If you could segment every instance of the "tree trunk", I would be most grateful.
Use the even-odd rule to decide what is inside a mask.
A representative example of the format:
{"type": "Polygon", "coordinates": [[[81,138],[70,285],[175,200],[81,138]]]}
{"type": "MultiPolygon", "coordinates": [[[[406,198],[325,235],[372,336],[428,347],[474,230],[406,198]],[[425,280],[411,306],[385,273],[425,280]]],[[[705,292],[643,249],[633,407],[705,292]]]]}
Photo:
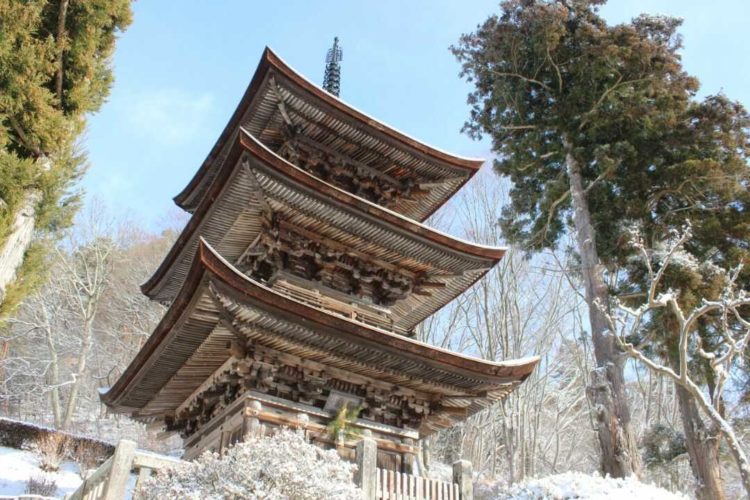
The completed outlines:
{"type": "Polygon", "coordinates": [[[60,428],[62,424],[60,401],[59,378],[59,365],[57,349],[53,336],[49,315],[45,305],[41,305],[42,313],[44,317],[44,322],[45,336],[50,357],[49,377],[50,393],[50,402],[53,414],[55,428],[60,428]]]}
{"type": "Polygon", "coordinates": [[[64,70],[65,33],[66,25],[66,18],[69,2],[69,0],[62,0],[60,3],[58,15],[57,40],[58,53],[57,56],[57,64],[58,66],[56,74],[56,94],[61,107],[62,105],[63,96],[64,70]]]}
{"type": "MultiPolygon", "coordinates": [[[[708,428],[700,415],[700,410],[695,400],[688,390],[678,384],[675,384],[677,398],[692,471],[697,483],[695,494],[698,500],[723,500],[725,496],[722,483],[719,456],[719,430],[713,425],[714,430],[708,428]]],[[[670,361],[672,368],[679,371],[679,356],[672,355],[670,361]]]]}
{"type": "Polygon", "coordinates": [[[95,313],[93,309],[88,309],[92,312],[86,318],[84,325],[84,334],[82,340],[81,350],[78,360],[73,382],[66,407],[64,418],[61,428],[67,429],[73,418],[77,405],[77,399],[81,384],[86,370],[87,358],[91,349],[93,333],[93,324],[95,313]]]}
{"type": "Polygon", "coordinates": [[[25,194],[13,218],[9,234],[0,247],[0,304],[4,303],[8,286],[16,279],[17,273],[23,262],[25,254],[32,241],[36,220],[36,213],[37,205],[42,196],[41,192],[35,189],[30,189],[25,194]]]}
{"type": "Polygon", "coordinates": [[[599,261],[595,243],[595,233],[591,222],[589,209],[578,160],[574,157],[571,144],[565,139],[566,158],[577,243],[581,261],[581,272],[584,285],[597,367],[592,373],[588,393],[596,413],[598,438],[601,450],[601,472],[616,477],[623,477],[640,474],[640,459],[631,425],[631,421],[624,381],[624,358],[619,351],[613,332],[609,331],[605,314],[599,307],[608,307],[608,293],[599,261]]]}
{"type": "Polygon", "coordinates": [[[742,483],[748,498],[750,498],[750,463],[742,447],[742,443],[736,435],[732,426],[710,402],[706,396],[697,385],[688,378],[681,381],[682,386],[692,397],[694,403],[702,409],[711,420],[715,423],[726,440],[728,446],[735,460],[742,483]]]}
{"type": "Polygon", "coordinates": [[[722,482],[719,458],[719,433],[711,430],[707,427],[700,416],[698,407],[690,394],[683,387],[677,386],[677,394],[690,462],[692,471],[697,481],[696,496],[697,500],[721,500],[725,498],[722,482]]]}

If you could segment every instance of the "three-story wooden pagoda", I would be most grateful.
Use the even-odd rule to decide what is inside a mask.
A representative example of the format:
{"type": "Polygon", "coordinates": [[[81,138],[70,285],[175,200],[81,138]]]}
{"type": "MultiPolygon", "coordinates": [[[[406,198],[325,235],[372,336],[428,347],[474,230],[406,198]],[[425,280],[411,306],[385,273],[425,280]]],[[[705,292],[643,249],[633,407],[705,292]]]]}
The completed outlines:
{"type": "Polygon", "coordinates": [[[467,289],[501,259],[505,250],[473,244],[444,234],[421,224],[476,172],[483,161],[457,157],[423,144],[352,108],[295,72],[267,48],[246,93],[206,160],[175,202],[193,215],[160,267],[142,289],[147,296],[169,305],[167,313],[131,364],[102,398],[111,409],[181,434],[188,459],[205,450],[219,450],[258,428],[303,425],[314,442],[350,447],[344,435],[338,442],[325,429],[343,405],[360,410],[352,426],[369,432],[377,441],[380,464],[411,472],[417,450],[417,441],[502,399],[531,373],[537,359],[491,362],[440,349],[413,339],[415,326],[467,289]]]}

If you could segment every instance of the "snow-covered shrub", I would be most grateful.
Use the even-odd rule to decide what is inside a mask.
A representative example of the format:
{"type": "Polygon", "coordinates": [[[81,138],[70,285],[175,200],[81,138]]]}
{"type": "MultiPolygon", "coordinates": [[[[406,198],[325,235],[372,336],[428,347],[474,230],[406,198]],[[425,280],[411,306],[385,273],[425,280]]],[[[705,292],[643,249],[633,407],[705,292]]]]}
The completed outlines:
{"type": "Polygon", "coordinates": [[[431,479],[448,482],[452,482],[453,478],[453,467],[450,465],[441,462],[433,461],[430,466],[430,468],[428,471],[428,477],[431,479]]]}
{"type": "Polygon", "coordinates": [[[34,476],[29,478],[26,484],[25,493],[31,495],[37,495],[45,497],[53,497],[56,495],[58,487],[56,481],[52,477],[42,474],[43,475],[34,476]]]}
{"type": "Polygon", "coordinates": [[[649,484],[641,483],[636,478],[617,479],[595,475],[590,475],[578,472],[568,472],[541,478],[526,480],[508,487],[502,483],[486,484],[477,485],[475,498],[483,500],[566,500],[570,499],[593,500],[688,500],[686,496],[668,491],[649,484]]]}
{"type": "Polygon", "coordinates": [[[642,445],[644,449],[644,461],[648,467],[668,464],[676,458],[681,456],[687,453],[686,440],[684,434],[675,430],[664,424],[655,424],[648,429],[642,439],[642,445]]]}
{"type": "Polygon", "coordinates": [[[290,498],[301,500],[352,500],[361,498],[361,491],[352,484],[354,465],[341,460],[334,449],[327,451],[308,443],[301,433],[283,429],[273,436],[265,438],[252,438],[229,449],[224,455],[205,453],[193,462],[187,462],[162,471],[147,481],[134,498],[145,499],[176,498],[194,500],[214,500],[236,498],[280,500],[290,498]]]}

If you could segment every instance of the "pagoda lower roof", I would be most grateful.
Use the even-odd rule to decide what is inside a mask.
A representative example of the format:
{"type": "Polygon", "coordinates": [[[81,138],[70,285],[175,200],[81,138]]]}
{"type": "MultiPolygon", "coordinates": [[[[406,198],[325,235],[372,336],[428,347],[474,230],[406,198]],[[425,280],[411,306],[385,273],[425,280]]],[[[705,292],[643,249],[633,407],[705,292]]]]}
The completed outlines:
{"type": "Polygon", "coordinates": [[[367,115],[318,87],[290,67],[271,50],[266,48],[254,75],[239,104],[208,156],[190,182],[175,198],[176,204],[190,212],[195,211],[230,153],[235,138],[242,126],[274,151],[278,150],[286,140],[285,133],[290,124],[303,135],[325,148],[342,154],[358,163],[397,180],[415,179],[419,184],[430,187],[427,197],[415,200],[404,199],[391,206],[393,210],[416,220],[423,221],[446,201],[482,166],[484,160],[458,157],[423,143],[367,115]]]}
{"type": "Polygon", "coordinates": [[[229,261],[235,263],[263,231],[264,213],[271,211],[283,217],[285,221],[306,234],[318,235],[345,252],[353,252],[383,266],[401,269],[414,275],[427,276],[434,286],[428,294],[412,294],[389,307],[395,330],[407,331],[454,298],[487,272],[505,254],[505,249],[474,244],[450,236],[328,184],[296,167],[273,152],[245,131],[241,130],[228,157],[206,195],[157,271],[142,287],[143,292],[152,299],[166,301],[173,299],[188,276],[191,262],[198,247],[199,237],[203,237],[229,261]]]}
{"type": "Polygon", "coordinates": [[[139,419],[150,420],[171,416],[195,391],[233,356],[228,343],[238,340],[329,365],[340,370],[425,394],[442,407],[463,408],[466,414],[471,414],[504,397],[533,372],[539,358],[499,362],[487,361],[452,352],[323,311],[282,294],[247,277],[225,260],[202,239],[188,279],[153,333],[114,385],[100,397],[108,407],[139,419]]]}

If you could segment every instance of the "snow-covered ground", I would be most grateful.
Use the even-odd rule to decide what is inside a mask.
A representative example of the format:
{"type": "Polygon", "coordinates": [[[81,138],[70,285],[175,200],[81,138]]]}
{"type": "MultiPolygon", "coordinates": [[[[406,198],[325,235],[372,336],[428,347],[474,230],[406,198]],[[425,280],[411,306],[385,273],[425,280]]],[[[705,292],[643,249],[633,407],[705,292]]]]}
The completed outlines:
{"type": "Polygon", "coordinates": [[[633,478],[621,479],[605,478],[598,475],[591,475],[578,472],[567,472],[542,478],[530,479],[514,485],[509,488],[498,483],[481,485],[477,488],[478,498],[496,500],[566,500],[570,499],[593,500],[688,500],[687,496],[670,492],[650,484],[642,483],[633,478]]]}
{"type": "Polygon", "coordinates": [[[74,491],[78,488],[82,481],[80,477],[78,465],[70,461],[63,462],[59,470],[54,473],[45,473],[39,467],[39,458],[31,452],[12,448],[0,447],[0,499],[4,496],[11,497],[25,493],[26,484],[29,478],[44,475],[53,479],[58,486],[57,496],[61,497],[74,491]]]}

